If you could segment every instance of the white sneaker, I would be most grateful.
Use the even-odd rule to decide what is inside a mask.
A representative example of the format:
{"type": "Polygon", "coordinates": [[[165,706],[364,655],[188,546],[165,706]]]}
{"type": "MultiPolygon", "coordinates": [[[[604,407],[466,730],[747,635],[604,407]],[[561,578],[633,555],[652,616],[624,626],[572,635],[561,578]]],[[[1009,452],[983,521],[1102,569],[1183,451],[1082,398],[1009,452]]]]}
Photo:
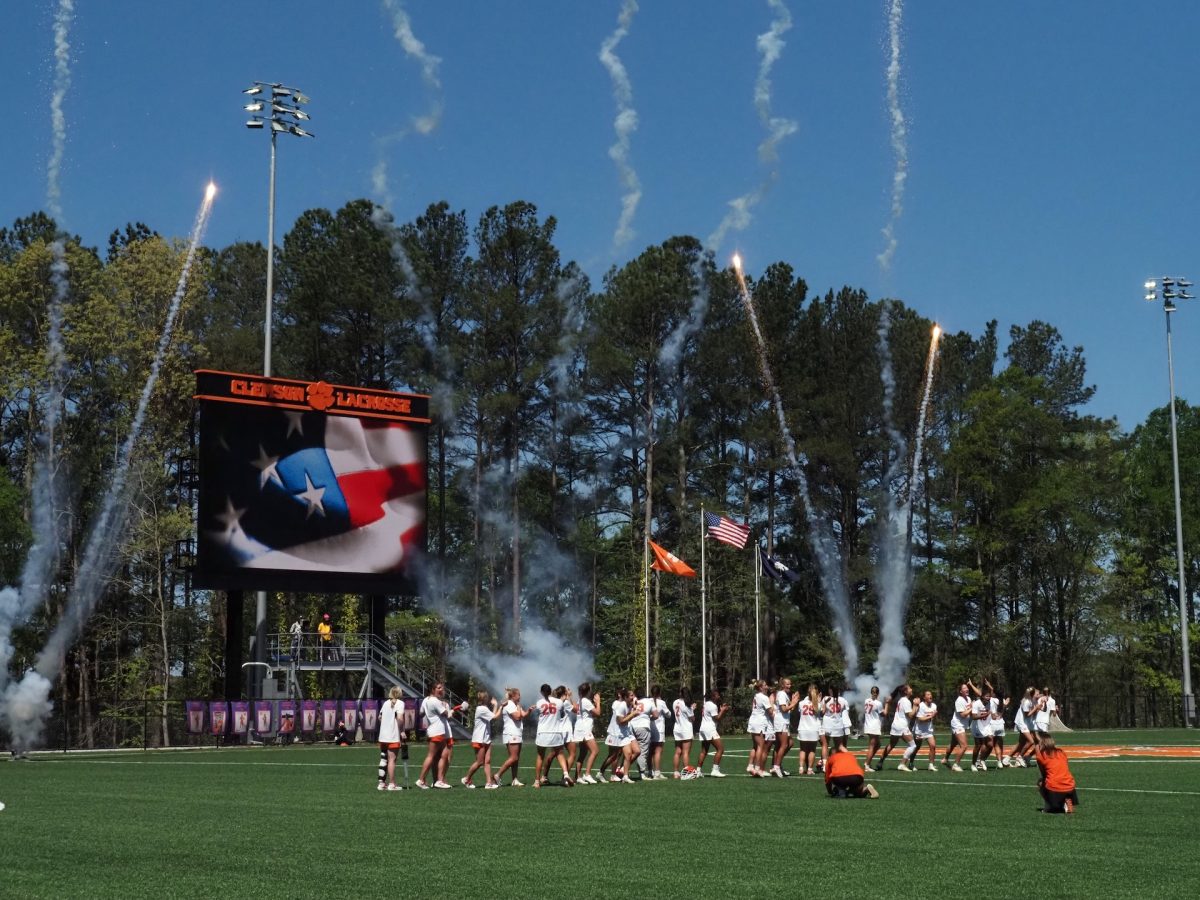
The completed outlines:
{"type": "Polygon", "coordinates": [[[866,790],[867,794],[870,799],[878,799],[879,793],[877,789],[872,785],[866,785],[866,790]]]}
{"type": "Polygon", "coordinates": [[[451,785],[443,781],[436,781],[433,786],[436,789],[451,789],[451,785]]]}
{"type": "Polygon", "coordinates": [[[1012,765],[1011,757],[1007,755],[1000,760],[1000,767],[1011,767],[1012,765]]]}
{"type": "Polygon", "coordinates": [[[928,771],[935,772],[939,771],[938,767],[931,763],[927,767],[928,771]]]}
{"type": "Polygon", "coordinates": [[[402,790],[402,788],[394,784],[389,784],[386,788],[387,791],[398,791],[402,790]]]}
{"type": "Polygon", "coordinates": [[[377,789],[378,791],[382,791],[386,790],[386,786],[383,782],[379,782],[377,785],[377,789]]]}
{"type": "Polygon", "coordinates": [[[897,771],[910,772],[915,771],[902,762],[897,766],[897,771]]]}
{"type": "Polygon", "coordinates": [[[958,763],[951,764],[950,770],[954,772],[962,772],[963,770],[958,763]]]}
{"type": "Polygon", "coordinates": [[[783,776],[781,769],[777,766],[773,766],[770,771],[770,776],[775,777],[782,778],[783,776]]]}
{"type": "Polygon", "coordinates": [[[475,789],[477,786],[470,782],[464,777],[461,779],[461,783],[464,788],[471,789],[475,789]]]}
{"type": "Polygon", "coordinates": [[[749,774],[753,774],[756,768],[752,765],[748,765],[745,771],[749,774]]]}
{"type": "Polygon", "coordinates": [[[621,783],[628,784],[635,784],[634,780],[629,777],[629,775],[624,775],[620,780],[621,783]]]}
{"type": "Polygon", "coordinates": [[[718,767],[714,765],[711,770],[709,774],[712,777],[719,778],[723,778],[727,776],[722,772],[718,767]]]}
{"type": "Polygon", "coordinates": [[[581,780],[583,783],[590,784],[597,784],[596,779],[589,773],[585,773],[581,780]]]}
{"type": "Polygon", "coordinates": [[[419,779],[416,783],[417,787],[422,790],[428,790],[430,786],[419,779]]]}
{"type": "Polygon", "coordinates": [[[665,775],[661,771],[657,771],[652,777],[652,780],[667,780],[665,775]]]}
{"type": "Polygon", "coordinates": [[[525,785],[517,779],[514,778],[509,785],[512,787],[522,787],[525,785]]]}
{"type": "Polygon", "coordinates": [[[495,782],[490,782],[485,785],[485,790],[492,790],[497,789],[501,786],[495,782]]]}
{"type": "Polygon", "coordinates": [[[875,772],[876,770],[869,765],[864,765],[864,772],[871,773],[875,772]]]}
{"type": "Polygon", "coordinates": [[[568,787],[572,787],[577,783],[569,776],[564,775],[563,780],[563,786],[568,787]]]}

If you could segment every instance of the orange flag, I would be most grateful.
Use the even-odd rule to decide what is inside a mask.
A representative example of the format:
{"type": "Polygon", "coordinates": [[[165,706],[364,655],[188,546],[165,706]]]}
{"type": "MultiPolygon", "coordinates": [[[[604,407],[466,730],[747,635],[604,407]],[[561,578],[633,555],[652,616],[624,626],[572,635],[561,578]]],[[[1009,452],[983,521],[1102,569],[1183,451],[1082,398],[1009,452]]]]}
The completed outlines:
{"type": "Polygon", "coordinates": [[[647,541],[655,557],[650,568],[686,577],[695,577],[697,572],[672,553],[652,541],[647,541]]]}

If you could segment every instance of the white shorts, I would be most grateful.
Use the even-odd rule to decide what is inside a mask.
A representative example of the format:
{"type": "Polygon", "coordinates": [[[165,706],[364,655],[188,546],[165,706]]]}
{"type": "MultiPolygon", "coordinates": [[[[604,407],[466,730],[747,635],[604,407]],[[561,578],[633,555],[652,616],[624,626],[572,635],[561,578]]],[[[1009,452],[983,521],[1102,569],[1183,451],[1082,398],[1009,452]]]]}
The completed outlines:
{"type": "Polygon", "coordinates": [[[673,739],[676,741],[692,741],[694,736],[693,727],[690,721],[676,722],[673,731],[673,739]]]}
{"type": "Polygon", "coordinates": [[[951,732],[956,735],[965,733],[967,729],[965,725],[957,722],[953,718],[951,721],[951,732]]]}
{"type": "Polygon", "coordinates": [[[819,741],[820,735],[819,731],[810,731],[798,730],[797,735],[797,740],[803,742],[815,742],[819,741]]]}
{"type": "Polygon", "coordinates": [[[750,734],[758,734],[765,735],[769,734],[773,736],[774,732],[770,724],[764,720],[761,722],[753,722],[748,724],[747,732],[750,734]]]}
{"type": "Polygon", "coordinates": [[[564,743],[564,737],[561,732],[540,736],[535,739],[536,746],[544,748],[562,747],[564,743]]]}
{"type": "Polygon", "coordinates": [[[881,726],[878,724],[869,725],[864,727],[864,734],[870,736],[881,736],[881,726]]]}
{"type": "Polygon", "coordinates": [[[977,721],[972,727],[972,734],[975,739],[982,740],[991,736],[991,728],[990,724],[979,725],[977,721]]]}
{"type": "Polygon", "coordinates": [[[718,740],[720,736],[715,725],[704,725],[702,724],[699,730],[699,736],[702,740],[709,741],[718,740]]]}
{"type": "Polygon", "coordinates": [[[1031,730],[1026,722],[1016,723],[1016,727],[1019,733],[1023,735],[1028,736],[1031,734],[1031,730]]]}
{"type": "Polygon", "coordinates": [[[517,732],[505,731],[502,736],[503,743],[507,744],[522,743],[523,737],[523,732],[517,732]]]}
{"type": "Polygon", "coordinates": [[[587,722],[577,721],[573,732],[572,739],[575,742],[583,742],[593,738],[593,723],[590,721],[587,722]]]}
{"type": "Polygon", "coordinates": [[[773,727],[776,733],[782,732],[787,733],[791,728],[786,716],[777,714],[774,718],[773,727]]]}
{"type": "Polygon", "coordinates": [[[917,727],[919,728],[914,729],[913,735],[915,739],[922,740],[931,740],[934,736],[934,731],[932,727],[927,729],[917,727]]]}
{"type": "Polygon", "coordinates": [[[911,729],[907,726],[898,726],[893,724],[889,733],[891,737],[903,737],[911,735],[911,729]]]}
{"type": "Polygon", "coordinates": [[[664,738],[661,726],[654,724],[649,730],[649,741],[651,744],[664,742],[664,738]]]}
{"type": "Polygon", "coordinates": [[[846,731],[843,725],[840,724],[835,726],[832,725],[824,727],[823,733],[828,737],[837,738],[843,737],[846,735],[846,731]]]}
{"type": "Polygon", "coordinates": [[[1003,720],[993,719],[991,723],[991,733],[993,737],[999,737],[1003,738],[1005,734],[1005,729],[1003,720]]]}
{"type": "Polygon", "coordinates": [[[609,733],[606,738],[605,743],[611,748],[622,748],[632,743],[635,738],[631,735],[624,735],[609,733]]]}

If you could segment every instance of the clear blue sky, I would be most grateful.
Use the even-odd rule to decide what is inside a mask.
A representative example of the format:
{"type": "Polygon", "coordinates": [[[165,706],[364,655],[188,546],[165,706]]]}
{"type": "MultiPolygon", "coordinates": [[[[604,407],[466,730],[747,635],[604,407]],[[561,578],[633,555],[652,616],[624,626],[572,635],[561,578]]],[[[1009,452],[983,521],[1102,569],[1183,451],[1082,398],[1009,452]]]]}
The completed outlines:
{"type": "MultiPolygon", "coordinates": [[[[207,243],[265,240],[268,138],[244,128],[241,89],[255,79],[295,84],[309,94],[315,140],[280,140],[277,240],[306,207],[336,208],[354,197],[381,199],[371,173],[385,159],[392,210],[403,221],[441,198],[475,218],[489,205],[525,198],[559,219],[559,248],[594,277],[675,233],[712,234],[733,198],[754,189],[765,176],[755,151],[765,135],[752,102],[760,58],[755,41],[776,15],[764,0],[644,0],[617,52],[627,69],[639,122],[628,152],[643,188],[630,244],[613,247],[622,191],[609,151],[617,103],[598,49],[617,24],[620,0],[405,0],[413,31],[439,61],[435,93],[393,33],[391,15],[380,0],[168,3],[157,0],[80,1],[70,31],[72,84],[64,102],[68,136],[62,176],[63,225],[98,247],[125,222],[139,220],[166,235],[186,236],[209,176],[220,185],[207,243]],[[398,135],[437,101],[444,112],[433,133],[398,135]]],[[[1163,314],[1140,299],[1144,279],[1165,272],[1200,276],[1195,237],[1200,174],[1195,53],[1200,34],[1200,4],[1178,0],[1141,4],[1108,0],[1018,0],[1002,4],[909,0],[904,11],[901,102],[908,121],[909,170],[894,264],[886,275],[877,262],[889,213],[893,164],[886,93],[887,3],[784,0],[795,22],[772,72],[771,112],[799,125],[779,146],[778,176],[745,230],[729,237],[717,251],[721,260],[740,247],[752,275],[773,260],[788,260],[816,291],[848,284],[900,299],[954,331],[1046,319],[1084,349],[1098,394],[1090,410],[1131,428],[1168,399],[1163,314]]],[[[0,67],[5,125],[0,141],[0,223],[45,207],[54,67],[52,25],[56,2],[8,3],[0,14],[0,67]]],[[[1200,402],[1199,301],[1174,316],[1179,395],[1200,402]]]]}

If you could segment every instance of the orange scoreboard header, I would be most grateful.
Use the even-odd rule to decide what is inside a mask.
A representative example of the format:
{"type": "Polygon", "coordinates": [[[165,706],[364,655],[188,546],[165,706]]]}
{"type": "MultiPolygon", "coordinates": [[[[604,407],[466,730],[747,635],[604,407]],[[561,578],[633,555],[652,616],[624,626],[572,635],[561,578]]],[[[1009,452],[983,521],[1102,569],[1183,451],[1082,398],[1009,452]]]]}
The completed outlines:
{"type": "Polygon", "coordinates": [[[201,369],[195,371],[197,386],[194,398],[200,400],[235,403],[331,414],[430,424],[428,395],[402,393],[370,388],[333,385],[323,381],[304,381],[201,369]]]}

